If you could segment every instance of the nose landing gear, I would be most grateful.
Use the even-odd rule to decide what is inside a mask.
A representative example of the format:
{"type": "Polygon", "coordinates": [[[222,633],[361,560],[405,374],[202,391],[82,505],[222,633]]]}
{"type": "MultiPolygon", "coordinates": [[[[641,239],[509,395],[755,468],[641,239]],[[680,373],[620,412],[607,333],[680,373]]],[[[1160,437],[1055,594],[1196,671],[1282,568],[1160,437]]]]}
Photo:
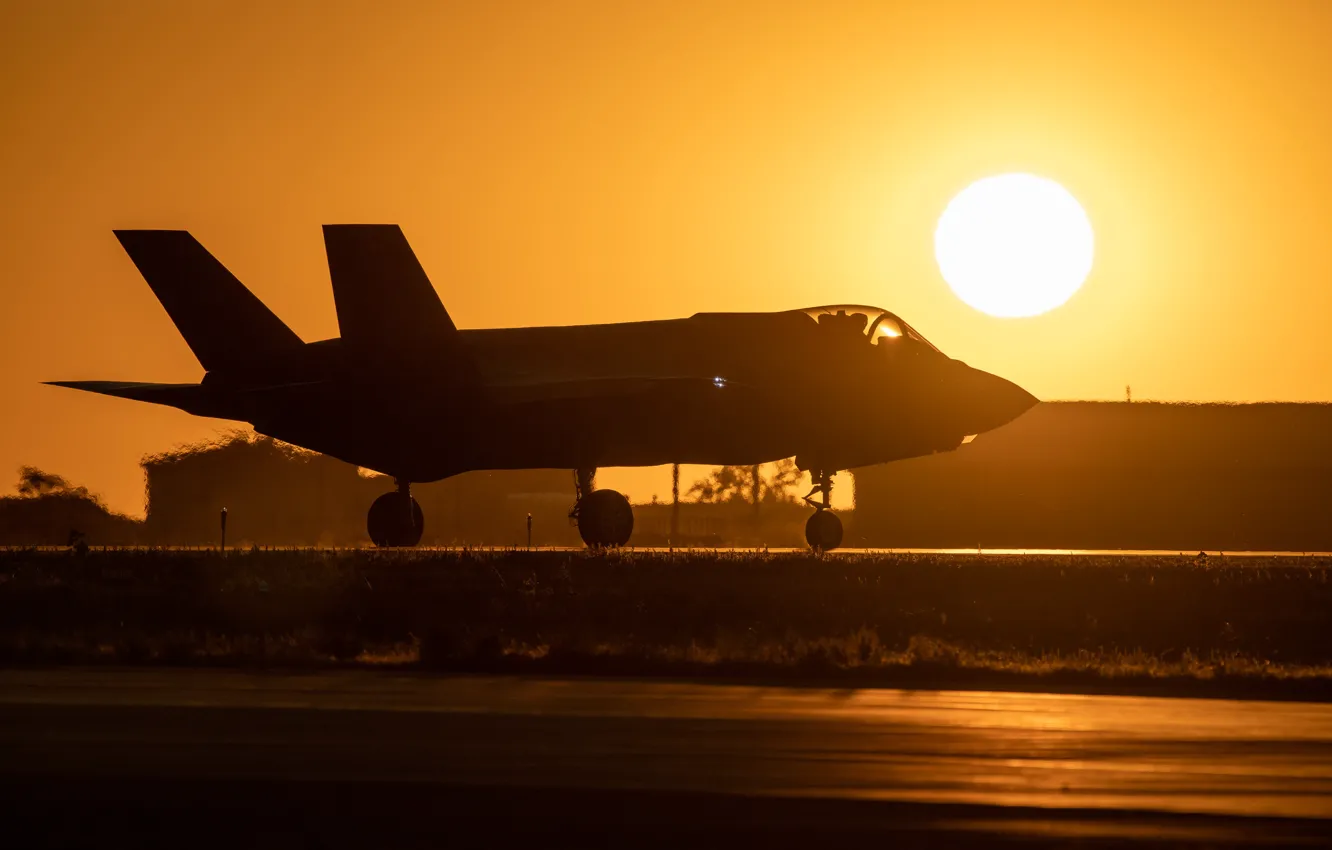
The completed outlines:
{"type": "Polygon", "coordinates": [[[367,519],[367,530],[372,541],[378,547],[414,547],[420,542],[424,528],[423,513],[418,503],[410,494],[410,482],[398,480],[396,490],[378,497],[370,508],[367,519]]]}
{"type": "Polygon", "coordinates": [[[816,512],[807,520],[805,531],[807,543],[817,554],[834,549],[841,545],[843,537],[843,529],[841,521],[830,509],[830,495],[832,487],[832,473],[824,470],[812,470],[812,476],[815,486],[803,500],[814,507],[816,512]],[[820,501],[814,498],[816,494],[822,497],[820,501]]]}
{"type": "Polygon", "coordinates": [[[580,536],[586,545],[591,548],[620,547],[627,543],[632,533],[634,521],[631,507],[626,497],[615,490],[593,490],[594,469],[580,469],[575,472],[576,503],[569,516],[577,525],[580,536]]]}

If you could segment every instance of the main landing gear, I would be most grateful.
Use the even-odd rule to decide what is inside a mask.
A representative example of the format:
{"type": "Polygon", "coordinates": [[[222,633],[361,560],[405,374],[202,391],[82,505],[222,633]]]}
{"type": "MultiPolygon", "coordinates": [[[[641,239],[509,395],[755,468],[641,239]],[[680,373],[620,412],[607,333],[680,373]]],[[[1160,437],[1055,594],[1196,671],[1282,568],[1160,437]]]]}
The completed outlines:
{"type": "Polygon", "coordinates": [[[627,543],[632,533],[634,521],[631,507],[626,497],[615,490],[593,490],[594,469],[580,469],[575,471],[576,503],[569,515],[576,523],[580,536],[586,545],[591,548],[621,547],[627,543]]]}
{"type": "Polygon", "coordinates": [[[843,529],[841,521],[830,509],[830,495],[832,487],[832,473],[824,470],[812,470],[813,488],[803,500],[814,507],[816,512],[807,520],[805,531],[807,543],[817,554],[840,547],[843,537],[843,529]],[[821,500],[814,499],[816,494],[821,495],[821,500]]]}
{"type": "Polygon", "coordinates": [[[367,529],[372,542],[378,547],[414,547],[420,542],[424,528],[423,513],[418,503],[410,494],[410,482],[398,479],[396,490],[376,498],[369,511],[367,521],[367,529]]]}

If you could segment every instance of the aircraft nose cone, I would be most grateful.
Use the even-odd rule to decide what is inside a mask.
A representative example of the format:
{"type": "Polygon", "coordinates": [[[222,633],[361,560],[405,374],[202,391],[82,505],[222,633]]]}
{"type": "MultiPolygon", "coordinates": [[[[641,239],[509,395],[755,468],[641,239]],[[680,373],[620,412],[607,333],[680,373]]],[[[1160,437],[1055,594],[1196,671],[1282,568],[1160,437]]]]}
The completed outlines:
{"type": "Polygon", "coordinates": [[[1037,398],[1016,384],[998,376],[964,366],[970,373],[966,381],[968,385],[969,413],[968,418],[971,422],[969,433],[978,434],[997,428],[1017,418],[1039,402],[1037,398]]]}

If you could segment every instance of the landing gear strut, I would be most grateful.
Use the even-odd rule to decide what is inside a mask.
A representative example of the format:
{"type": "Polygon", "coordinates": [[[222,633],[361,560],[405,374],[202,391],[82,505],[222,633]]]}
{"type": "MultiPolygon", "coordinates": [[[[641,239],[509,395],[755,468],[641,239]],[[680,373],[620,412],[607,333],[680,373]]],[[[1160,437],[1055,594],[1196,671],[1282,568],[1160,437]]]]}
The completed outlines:
{"type": "Polygon", "coordinates": [[[419,543],[424,530],[423,513],[418,503],[410,494],[410,483],[399,478],[396,490],[376,498],[369,511],[367,521],[367,529],[372,542],[378,547],[413,547],[419,543]]]}
{"type": "Polygon", "coordinates": [[[570,518],[576,522],[580,536],[586,545],[591,548],[620,547],[627,543],[632,532],[634,523],[632,509],[626,497],[614,490],[593,490],[594,469],[578,469],[575,473],[576,504],[569,514],[570,518]]]}
{"type": "Polygon", "coordinates": [[[820,553],[836,548],[841,545],[843,537],[843,529],[841,521],[830,509],[830,497],[832,486],[832,473],[824,470],[812,470],[812,477],[815,486],[803,500],[814,507],[816,512],[807,520],[805,531],[807,543],[815,552],[820,553]],[[822,500],[815,500],[816,494],[820,496],[822,500]]]}

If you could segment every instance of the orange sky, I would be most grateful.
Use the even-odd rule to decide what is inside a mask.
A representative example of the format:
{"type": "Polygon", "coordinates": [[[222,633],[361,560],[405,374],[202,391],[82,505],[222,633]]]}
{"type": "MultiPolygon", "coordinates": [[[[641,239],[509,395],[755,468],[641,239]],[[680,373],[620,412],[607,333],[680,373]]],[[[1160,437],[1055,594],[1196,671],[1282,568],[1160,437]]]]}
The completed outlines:
{"type": "MultiPolygon", "coordinates": [[[[0,39],[0,180],[0,399],[0,478],[28,462],[86,484],[121,511],[142,512],[140,457],[227,427],[174,411],[39,386],[45,379],[197,380],[201,370],[111,234],[112,227],[188,228],[306,340],[337,335],[319,224],[327,222],[400,222],[460,327],[559,324],[682,316],[701,310],[769,310],[833,302],[871,302],[898,312],[950,355],[1015,380],[1043,398],[1122,398],[1126,382],[1138,398],[1214,400],[1332,400],[1329,267],[1332,263],[1332,6],[1318,2],[1078,3],[444,3],[34,2],[7,3],[0,39]],[[1029,320],[990,319],[959,302],[939,277],[932,254],[932,228],[949,198],[975,178],[1018,169],[1057,179],[1084,203],[1097,234],[1097,263],[1084,289],[1062,308],[1029,320]]],[[[640,499],[670,491],[659,473],[602,477],[640,499]]]]}

